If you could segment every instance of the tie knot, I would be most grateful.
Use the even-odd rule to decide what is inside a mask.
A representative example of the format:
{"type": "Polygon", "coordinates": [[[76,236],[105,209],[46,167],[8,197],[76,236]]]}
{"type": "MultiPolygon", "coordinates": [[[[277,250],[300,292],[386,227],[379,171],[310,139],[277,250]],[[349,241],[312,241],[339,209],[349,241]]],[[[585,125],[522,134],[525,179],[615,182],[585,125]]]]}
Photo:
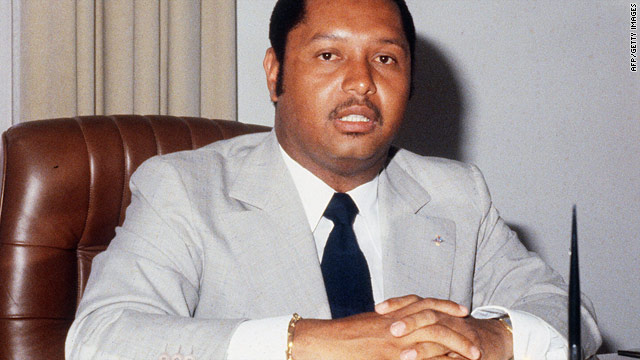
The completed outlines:
{"type": "Polygon", "coordinates": [[[323,215],[325,217],[334,222],[334,224],[339,223],[351,226],[355,218],[359,211],[356,205],[350,196],[345,193],[334,193],[334,194],[327,207],[323,215]]]}

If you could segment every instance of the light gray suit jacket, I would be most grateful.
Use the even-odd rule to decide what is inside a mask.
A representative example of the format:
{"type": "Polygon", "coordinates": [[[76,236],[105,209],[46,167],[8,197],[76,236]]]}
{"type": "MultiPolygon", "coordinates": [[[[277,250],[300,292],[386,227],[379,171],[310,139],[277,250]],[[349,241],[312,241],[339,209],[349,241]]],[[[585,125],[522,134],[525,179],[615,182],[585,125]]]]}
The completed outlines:
{"type": "MultiPolygon", "coordinates": [[[[330,318],[330,313],[314,240],[292,179],[279,152],[274,132],[267,134],[253,134],[215,143],[199,150],[176,153],[150,159],[131,178],[132,201],[127,211],[126,220],[107,250],[94,259],[92,273],[67,340],[67,355],[73,358],[157,359],[162,352],[192,354],[197,359],[223,359],[232,333],[241,321],[298,313],[307,318],[330,318]]],[[[454,300],[471,308],[491,304],[526,311],[542,318],[566,335],[566,295],[562,279],[533,254],[528,252],[504,223],[493,206],[482,176],[476,167],[448,160],[422,157],[400,149],[394,154],[381,174],[378,189],[383,253],[384,293],[386,298],[410,294],[454,300]],[[439,246],[433,241],[437,236],[443,240],[439,246]]],[[[601,341],[592,311],[583,310],[583,338],[588,353],[593,353],[601,341]]]]}

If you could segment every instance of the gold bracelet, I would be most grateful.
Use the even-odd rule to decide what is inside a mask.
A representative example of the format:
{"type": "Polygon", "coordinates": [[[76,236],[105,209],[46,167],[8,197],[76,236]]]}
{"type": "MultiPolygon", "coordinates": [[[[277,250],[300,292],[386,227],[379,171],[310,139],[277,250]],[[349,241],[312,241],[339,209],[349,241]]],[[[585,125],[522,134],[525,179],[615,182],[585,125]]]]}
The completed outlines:
{"type": "Polygon", "coordinates": [[[510,319],[508,315],[505,315],[498,318],[496,319],[512,334],[513,334],[513,330],[510,319]]]}
{"type": "Polygon", "coordinates": [[[287,340],[286,359],[289,360],[293,360],[292,354],[293,348],[293,344],[295,329],[295,327],[298,321],[302,319],[297,313],[294,313],[289,323],[288,327],[287,336],[287,340]]]}

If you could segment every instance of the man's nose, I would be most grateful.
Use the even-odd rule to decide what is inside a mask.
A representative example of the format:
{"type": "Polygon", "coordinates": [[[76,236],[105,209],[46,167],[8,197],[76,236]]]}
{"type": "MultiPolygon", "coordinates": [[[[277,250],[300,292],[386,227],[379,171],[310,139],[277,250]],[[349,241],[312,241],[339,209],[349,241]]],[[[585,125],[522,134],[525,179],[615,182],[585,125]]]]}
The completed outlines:
{"type": "Polygon", "coordinates": [[[350,62],[345,71],[345,75],[342,86],[343,91],[352,94],[362,96],[366,96],[375,94],[377,90],[373,76],[371,66],[367,61],[361,60],[355,60],[350,62]]]}

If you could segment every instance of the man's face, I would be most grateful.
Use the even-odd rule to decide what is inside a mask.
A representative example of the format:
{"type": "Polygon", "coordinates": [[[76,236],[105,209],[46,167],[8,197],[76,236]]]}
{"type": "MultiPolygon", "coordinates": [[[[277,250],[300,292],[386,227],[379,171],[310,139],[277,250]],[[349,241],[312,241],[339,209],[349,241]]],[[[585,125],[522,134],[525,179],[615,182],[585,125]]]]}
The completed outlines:
{"type": "Polygon", "coordinates": [[[388,149],[402,121],[409,95],[411,65],[409,45],[404,34],[399,11],[396,5],[388,0],[308,0],[305,19],[288,34],[284,64],[283,93],[277,96],[275,92],[277,73],[281,69],[271,48],[265,58],[265,68],[272,101],[277,102],[275,127],[279,142],[291,157],[323,179],[327,176],[351,177],[368,172],[377,172],[385,161],[388,149]]]}

